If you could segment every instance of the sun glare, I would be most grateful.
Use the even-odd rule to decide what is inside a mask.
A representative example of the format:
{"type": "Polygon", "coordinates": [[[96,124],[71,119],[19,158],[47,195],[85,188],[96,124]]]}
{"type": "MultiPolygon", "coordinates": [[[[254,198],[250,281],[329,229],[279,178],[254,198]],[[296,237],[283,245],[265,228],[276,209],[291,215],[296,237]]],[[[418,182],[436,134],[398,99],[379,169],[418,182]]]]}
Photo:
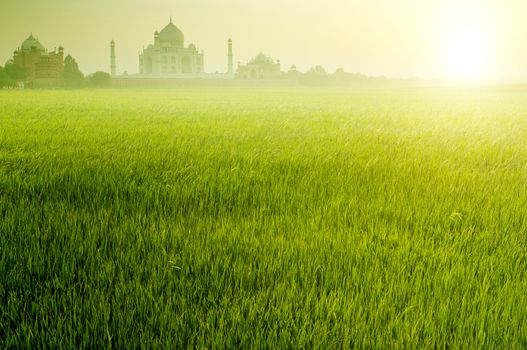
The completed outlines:
{"type": "Polygon", "coordinates": [[[440,44],[443,77],[453,82],[464,84],[476,84],[492,80],[494,60],[497,54],[496,50],[496,36],[499,29],[498,24],[492,14],[487,11],[461,8],[451,12],[442,16],[441,27],[441,35],[438,41],[440,44]]]}
{"type": "Polygon", "coordinates": [[[483,29],[473,26],[465,25],[450,29],[445,41],[444,55],[445,73],[449,80],[461,83],[478,83],[488,77],[490,52],[488,37],[483,29]]]}

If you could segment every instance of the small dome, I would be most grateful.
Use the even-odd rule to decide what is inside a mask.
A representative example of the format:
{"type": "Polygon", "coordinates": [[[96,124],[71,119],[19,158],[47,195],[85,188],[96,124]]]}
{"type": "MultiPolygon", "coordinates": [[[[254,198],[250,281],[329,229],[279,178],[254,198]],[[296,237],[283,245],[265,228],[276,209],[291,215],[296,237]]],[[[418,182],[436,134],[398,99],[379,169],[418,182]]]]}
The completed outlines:
{"type": "Polygon", "coordinates": [[[174,42],[178,44],[183,45],[184,41],[184,36],[181,30],[178,29],[171,21],[159,34],[159,39],[162,43],[163,41],[168,42],[174,42]]]}
{"type": "Polygon", "coordinates": [[[275,64],[274,60],[270,57],[265,56],[263,53],[260,53],[254,58],[249,62],[252,64],[275,64]]]}
{"type": "Polygon", "coordinates": [[[24,51],[31,51],[33,48],[39,51],[44,51],[46,50],[44,46],[35,38],[31,35],[22,43],[21,48],[24,51]]]}

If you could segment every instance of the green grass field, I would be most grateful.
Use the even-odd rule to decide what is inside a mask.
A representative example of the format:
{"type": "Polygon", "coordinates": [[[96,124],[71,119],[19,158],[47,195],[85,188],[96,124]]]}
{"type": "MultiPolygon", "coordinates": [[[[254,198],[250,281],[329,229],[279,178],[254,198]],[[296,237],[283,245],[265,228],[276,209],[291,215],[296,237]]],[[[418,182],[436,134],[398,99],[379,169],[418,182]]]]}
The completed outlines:
{"type": "Polygon", "coordinates": [[[47,347],[80,348],[387,348],[526,348],[527,335],[527,89],[393,89],[389,90],[289,89],[222,89],[149,91],[0,91],[0,348],[47,347]]]}

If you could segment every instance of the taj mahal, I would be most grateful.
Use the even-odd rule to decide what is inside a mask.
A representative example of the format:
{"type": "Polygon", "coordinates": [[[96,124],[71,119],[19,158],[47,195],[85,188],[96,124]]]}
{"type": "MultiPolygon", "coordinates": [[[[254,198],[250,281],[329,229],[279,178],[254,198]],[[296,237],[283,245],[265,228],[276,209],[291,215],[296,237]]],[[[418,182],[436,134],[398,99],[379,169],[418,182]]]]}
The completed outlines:
{"type": "Polygon", "coordinates": [[[182,31],[172,23],[172,18],[169,23],[159,32],[156,30],[154,34],[154,42],[141,52],[139,56],[139,72],[143,75],[189,74],[194,75],[204,73],[204,56],[203,51],[199,51],[195,45],[191,44],[185,47],[184,35],[182,31]]]}

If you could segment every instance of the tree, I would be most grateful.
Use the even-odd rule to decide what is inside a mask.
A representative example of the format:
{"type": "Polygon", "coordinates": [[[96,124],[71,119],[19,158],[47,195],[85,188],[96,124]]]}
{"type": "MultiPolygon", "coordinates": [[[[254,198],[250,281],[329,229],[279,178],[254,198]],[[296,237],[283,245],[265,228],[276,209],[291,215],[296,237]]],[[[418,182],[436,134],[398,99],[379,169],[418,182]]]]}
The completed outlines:
{"type": "Polygon", "coordinates": [[[84,82],[84,76],[80,70],[79,71],[78,65],[75,59],[69,54],[64,61],[64,69],[63,73],[64,83],[67,88],[78,88],[82,86],[84,82]]]}
{"type": "Polygon", "coordinates": [[[0,65],[0,88],[2,88],[8,86],[13,86],[15,85],[15,81],[6,73],[5,68],[2,68],[0,65]]]}
{"type": "Polygon", "coordinates": [[[88,77],[88,84],[92,87],[106,87],[110,86],[111,82],[111,77],[109,73],[98,71],[88,77]]]}
{"type": "Polygon", "coordinates": [[[5,74],[7,74],[13,81],[18,82],[25,82],[27,75],[26,69],[20,66],[15,64],[11,61],[8,61],[5,65],[4,70],[5,74]]]}
{"type": "Polygon", "coordinates": [[[327,76],[328,73],[326,71],[322,66],[319,65],[312,68],[305,74],[310,74],[318,76],[327,76]]]}
{"type": "Polygon", "coordinates": [[[300,82],[304,84],[315,85],[327,85],[333,83],[332,77],[330,76],[322,66],[315,66],[302,75],[300,82]]]}
{"type": "Polygon", "coordinates": [[[368,77],[362,74],[358,73],[349,73],[344,71],[344,69],[340,68],[336,70],[336,71],[333,75],[334,80],[338,83],[341,84],[347,84],[360,82],[364,82],[368,80],[368,77]]]}

